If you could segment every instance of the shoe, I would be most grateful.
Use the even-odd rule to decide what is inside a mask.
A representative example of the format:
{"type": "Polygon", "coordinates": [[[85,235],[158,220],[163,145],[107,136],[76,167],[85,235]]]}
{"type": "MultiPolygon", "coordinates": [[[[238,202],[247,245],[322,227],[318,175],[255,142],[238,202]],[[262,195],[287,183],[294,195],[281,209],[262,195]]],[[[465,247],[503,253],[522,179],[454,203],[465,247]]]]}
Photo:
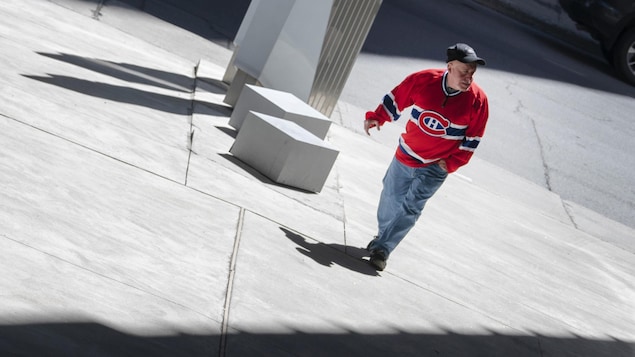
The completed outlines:
{"type": "Polygon", "coordinates": [[[386,264],[387,259],[384,253],[380,251],[374,250],[370,252],[370,264],[374,266],[378,271],[382,271],[385,269],[387,262],[386,264]]]}

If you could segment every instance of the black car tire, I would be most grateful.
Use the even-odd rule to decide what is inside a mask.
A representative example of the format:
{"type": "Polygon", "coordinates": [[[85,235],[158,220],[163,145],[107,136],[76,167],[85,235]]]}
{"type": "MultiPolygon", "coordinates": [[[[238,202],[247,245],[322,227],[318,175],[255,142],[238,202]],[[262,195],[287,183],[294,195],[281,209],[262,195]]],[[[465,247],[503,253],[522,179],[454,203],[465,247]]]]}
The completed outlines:
{"type": "Polygon", "coordinates": [[[613,48],[613,63],[615,68],[620,76],[633,85],[635,85],[635,28],[631,28],[621,35],[613,48]]]}

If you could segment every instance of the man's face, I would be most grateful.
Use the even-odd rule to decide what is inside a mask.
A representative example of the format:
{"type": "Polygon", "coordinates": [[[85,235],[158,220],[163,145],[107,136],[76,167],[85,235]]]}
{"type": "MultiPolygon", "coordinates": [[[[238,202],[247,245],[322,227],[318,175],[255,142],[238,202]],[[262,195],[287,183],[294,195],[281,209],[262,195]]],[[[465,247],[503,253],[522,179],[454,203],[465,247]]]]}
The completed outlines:
{"type": "Polygon", "coordinates": [[[454,89],[462,91],[467,91],[472,83],[472,78],[477,68],[477,64],[473,63],[463,63],[459,61],[452,61],[448,63],[448,75],[447,79],[448,83],[448,86],[454,89]]]}

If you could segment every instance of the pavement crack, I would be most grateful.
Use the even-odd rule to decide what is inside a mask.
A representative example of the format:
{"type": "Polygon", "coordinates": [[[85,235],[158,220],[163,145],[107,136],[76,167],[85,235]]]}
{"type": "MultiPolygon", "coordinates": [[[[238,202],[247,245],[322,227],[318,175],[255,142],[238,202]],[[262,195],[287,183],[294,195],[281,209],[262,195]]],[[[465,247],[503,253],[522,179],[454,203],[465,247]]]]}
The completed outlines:
{"type": "Polygon", "coordinates": [[[580,230],[580,228],[575,219],[575,217],[573,213],[571,211],[571,206],[561,199],[562,204],[565,212],[569,218],[572,224],[575,229],[580,230]]]}
{"type": "Polygon", "coordinates": [[[550,169],[547,163],[545,154],[544,145],[542,141],[537,128],[536,121],[532,118],[529,119],[533,128],[540,152],[540,156],[543,168],[545,183],[546,188],[553,193],[551,182],[550,169]]]}

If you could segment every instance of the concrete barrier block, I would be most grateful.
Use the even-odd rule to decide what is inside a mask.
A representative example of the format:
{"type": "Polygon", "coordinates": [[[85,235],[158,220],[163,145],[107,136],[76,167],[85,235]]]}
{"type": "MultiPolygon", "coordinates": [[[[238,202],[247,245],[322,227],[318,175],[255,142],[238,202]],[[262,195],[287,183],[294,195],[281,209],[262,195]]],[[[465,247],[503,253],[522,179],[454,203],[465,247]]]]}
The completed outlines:
{"type": "Polygon", "coordinates": [[[229,121],[229,125],[240,131],[249,111],[252,111],[269,115],[275,117],[289,120],[304,128],[321,139],[325,139],[331,124],[330,119],[294,95],[290,93],[248,84],[244,86],[235,106],[229,121]]]}
{"type": "Polygon", "coordinates": [[[236,157],[272,180],[278,183],[314,192],[320,192],[334,164],[339,152],[329,144],[295,123],[287,120],[260,113],[249,111],[243,124],[230,151],[236,157]]]}

